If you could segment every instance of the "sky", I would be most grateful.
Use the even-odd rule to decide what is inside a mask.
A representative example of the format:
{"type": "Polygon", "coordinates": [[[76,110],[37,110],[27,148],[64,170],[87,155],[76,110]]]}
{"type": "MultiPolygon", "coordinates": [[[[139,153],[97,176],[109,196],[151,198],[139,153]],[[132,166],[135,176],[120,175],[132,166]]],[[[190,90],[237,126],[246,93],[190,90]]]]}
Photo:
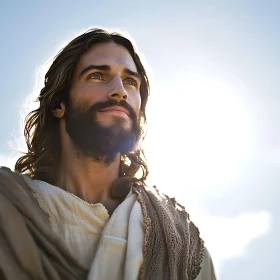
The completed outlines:
{"type": "Polygon", "coordinates": [[[0,108],[1,125],[0,136],[0,165],[12,167],[19,154],[16,149],[24,150],[23,129],[23,120],[29,110],[38,106],[33,102],[41,89],[46,65],[67,42],[82,32],[93,27],[100,27],[124,33],[135,42],[148,73],[151,84],[151,94],[147,107],[148,131],[144,144],[150,172],[149,182],[184,205],[195,223],[199,228],[212,257],[219,280],[277,279],[280,275],[276,270],[280,257],[279,185],[280,181],[280,82],[280,2],[271,0],[199,1],[180,0],[166,1],[93,1],[9,1],[0,0],[0,57],[1,97],[0,108]]]}

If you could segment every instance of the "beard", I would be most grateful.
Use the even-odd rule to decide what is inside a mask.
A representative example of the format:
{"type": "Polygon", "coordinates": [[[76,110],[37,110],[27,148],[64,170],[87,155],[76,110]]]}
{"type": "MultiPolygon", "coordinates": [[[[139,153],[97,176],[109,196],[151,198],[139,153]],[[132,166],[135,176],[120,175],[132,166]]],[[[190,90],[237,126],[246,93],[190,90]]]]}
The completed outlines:
{"type": "Polygon", "coordinates": [[[140,119],[138,119],[136,114],[132,107],[125,101],[118,102],[114,100],[110,100],[102,103],[97,103],[86,109],[84,105],[74,107],[70,101],[66,108],[65,120],[66,124],[66,130],[74,145],[77,150],[87,156],[91,157],[95,160],[109,163],[113,161],[118,153],[122,155],[126,154],[134,150],[141,136],[140,119]],[[97,113],[98,111],[107,107],[115,106],[115,105],[124,107],[129,113],[131,124],[130,128],[125,128],[124,124],[127,120],[117,116],[113,118],[112,124],[104,126],[97,121],[97,113]]]}

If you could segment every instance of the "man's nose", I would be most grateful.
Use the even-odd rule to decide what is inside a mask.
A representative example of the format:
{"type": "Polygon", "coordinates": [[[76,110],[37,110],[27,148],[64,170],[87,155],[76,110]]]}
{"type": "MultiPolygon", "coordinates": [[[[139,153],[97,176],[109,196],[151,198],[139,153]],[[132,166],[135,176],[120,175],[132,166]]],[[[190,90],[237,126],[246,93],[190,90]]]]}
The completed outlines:
{"type": "Polygon", "coordinates": [[[109,99],[114,99],[119,101],[123,100],[127,100],[127,92],[123,85],[123,82],[121,78],[117,76],[113,78],[111,82],[111,91],[110,89],[107,95],[109,99]]]}

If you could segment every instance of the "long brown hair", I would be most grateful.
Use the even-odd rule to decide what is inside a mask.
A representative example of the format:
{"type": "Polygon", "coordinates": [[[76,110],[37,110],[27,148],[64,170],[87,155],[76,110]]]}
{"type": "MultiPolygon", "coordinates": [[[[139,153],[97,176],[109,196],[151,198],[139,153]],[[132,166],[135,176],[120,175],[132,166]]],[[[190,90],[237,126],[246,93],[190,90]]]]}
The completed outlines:
{"type": "MultiPolygon", "coordinates": [[[[59,106],[60,102],[67,101],[73,72],[75,67],[81,56],[95,44],[100,43],[113,42],[123,46],[128,50],[136,65],[138,73],[141,75],[142,81],[140,89],[141,101],[141,119],[142,141],[145,135],[146,119],[146,106],[149,94],[149,81],[145,70],[130,40],[117,33],[109,33],[102,29],[91,29],[74,39],[58,53],[45,76],[45,84],[41,91],[37,101],[41,102],[39,108],[29,113],[25,120],[25,125],[24,134],[28,150],[23,156],[18,159],[15,165],[15,171],[23,173],[34,179],[43,180],[54,185],[56,178],[56,171],[59,163],[60,151],[59,120],[51,112],[59,106]]],[[[148,174],[148,169],[143,150],[138,146],[135,151],[122,156],[119,174],[121,181],[125,178],[136,180],[141,183],[144,183],[148,174]],[[141,169],[141,177],[136,179],[136,172],[141,169]]]]}

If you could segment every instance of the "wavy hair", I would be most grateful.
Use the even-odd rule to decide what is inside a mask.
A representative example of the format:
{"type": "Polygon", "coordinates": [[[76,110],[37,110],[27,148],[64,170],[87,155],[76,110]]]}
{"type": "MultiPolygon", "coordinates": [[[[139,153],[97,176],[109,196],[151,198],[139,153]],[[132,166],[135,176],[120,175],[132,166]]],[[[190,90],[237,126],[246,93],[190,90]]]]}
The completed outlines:
{"type": "MultiPolygon", "coordinates": [[[[61,147],[59,129],[59,119],[52,114],[52,111],[59,106],[60,102],[67,102],[73,73],[76,65],[83,54],[89,50],[94,44],[112,42],[124,46],[128,51],[133,59],[139,74],[141,75],[142,81],[140,88],[141,101],[140,116],[140,121],[143,141],[145,134],[147,121],[146,118],[146,106],[149,94],[149,82],[146,72],[134,47],[130,41],[119,33],[109,33],[102,29],[91,29],[74,39],[58,53],[45,76],[44,86],[41,90],[37,100],[40,104],[38,109],[34,110],[27,115],[25,122],[24,135],[28,150],[25,154],[18,159],[15,165],[15,171],[25,174],[34,179],[42,180],[55,185],[60,155],[61,147]]],[[[148,174],[148,169],[145,158],[144,152],[139,146],[134,151],[122,156],[119,173],[119,181],[123,182],[125,178],[145,184],[144,183],[148,174]],[[140,178],[136,178],[136,174],[138,170],[142,170],[140,178]]]]}

